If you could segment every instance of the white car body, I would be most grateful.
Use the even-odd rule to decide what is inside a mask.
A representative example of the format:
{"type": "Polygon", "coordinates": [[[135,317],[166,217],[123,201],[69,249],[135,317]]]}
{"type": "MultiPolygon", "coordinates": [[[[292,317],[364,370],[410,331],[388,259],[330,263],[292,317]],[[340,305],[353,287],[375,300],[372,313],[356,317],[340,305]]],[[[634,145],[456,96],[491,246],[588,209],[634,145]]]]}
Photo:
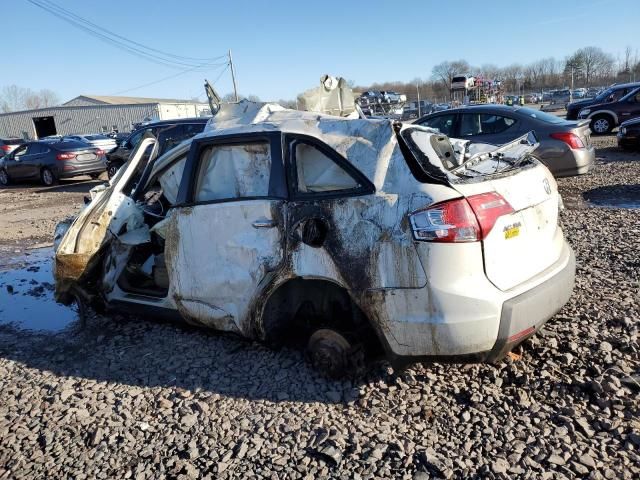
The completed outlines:
{"type": "MultiPolygon", "coordinates": [[[[146,149],[153,148],[154,140],[145,139],[106,189],[94,192],[94,198],[71,225],[62,225],[56,238],[56,291],[58,299],[68,303],[72,294],[113,307],[179,314],[185,321],[265,341],[284,328],[292,328],[305,298],[318,310],[321,296],[342,295],[359,311],[391,359],[399,362],[428,359],[492,361],[502,357],[510,348],[534,333],[567,302],[574,284],[575,259],[558,223],[559,196],[554,178],[544,166],[526,155],[535,147],[519,141],[492,152],[479,153],[469,160],[468,142],[452,142],[434,130],[382,120],[350,119],[284,109],[276,105],[243,103],[223,107],[204,132],[155,160],[141,191],[159,183],[169,208],[151,229],[141,204],[126,192],[146,149]],[[144,251],[152,236],[162,237],[168,280],[165,294],[153,296],[123,288],[123,279],[134,252],[144,251]],[[504,212],[485,236],[487,225],[474,218],[487,218],[495,207],[504,212]],[[458,228],[447,224],[449,207],[469,220],[458,228]],[[242,189],[256,193],[245,199],[232,196],[242,189]],[[291,177],[305,176],[302,188],[291,177]],[[331,168],[315,168],[332,158],[331,168]],[[359,186],[343,194],[352,181],[359,186]],[[439,241],[449,237],[465,241],[439,241]]],[[[155,252],[139,270],[157,268],[159,254],[155,252]]]]}
{"type": "Polygon", "coordinates": [[[94,147],[99,148],[106,152],[109,152],[117,148],[117,143],[115,139],[110,138],[103,135],[71,135],[64,137],[66,138],[86,143],[94,147]]]}

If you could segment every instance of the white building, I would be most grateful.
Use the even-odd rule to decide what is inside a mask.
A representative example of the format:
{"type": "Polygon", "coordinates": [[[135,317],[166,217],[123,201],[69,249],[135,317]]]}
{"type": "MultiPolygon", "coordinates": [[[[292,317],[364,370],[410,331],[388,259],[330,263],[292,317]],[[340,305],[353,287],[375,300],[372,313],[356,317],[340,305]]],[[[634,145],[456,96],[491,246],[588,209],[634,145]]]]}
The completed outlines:
{"type": "Polygon", "coordinates": [[[188,100],[133,97],[80,95],[60,106],[0,114],[0,138],[17,137],[21,138],[36,139],[51,135],[106,133],[114,130],[122,132],[130,131],[133,125],[144,121],[205,116],[210,114],[209,104],[188,100]]]}

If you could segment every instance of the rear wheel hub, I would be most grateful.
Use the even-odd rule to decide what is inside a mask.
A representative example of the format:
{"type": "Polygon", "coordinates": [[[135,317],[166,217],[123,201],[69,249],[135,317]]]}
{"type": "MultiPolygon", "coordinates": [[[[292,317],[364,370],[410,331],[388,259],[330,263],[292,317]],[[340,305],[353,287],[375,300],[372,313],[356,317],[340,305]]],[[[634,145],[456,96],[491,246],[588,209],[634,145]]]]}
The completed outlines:
{"type": "Polygon", "coordinates": [[[309,339],[307,346],[307,357],[314,368],[324,375],[333,378],[339,377],[345,374],[348,369],[348,358],[351,350],[351,346],[347,339],[343,337],[340,333],[330,329],[319,329],[313,333],[309,339]]]}

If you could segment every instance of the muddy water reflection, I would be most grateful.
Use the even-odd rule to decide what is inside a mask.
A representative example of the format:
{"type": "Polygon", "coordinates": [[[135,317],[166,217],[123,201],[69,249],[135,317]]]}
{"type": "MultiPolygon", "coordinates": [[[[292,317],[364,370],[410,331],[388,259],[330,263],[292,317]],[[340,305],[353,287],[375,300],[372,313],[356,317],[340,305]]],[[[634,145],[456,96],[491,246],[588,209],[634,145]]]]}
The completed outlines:
{"type": "Polygon", "coordinates": [[[58,304],[53,299],[54,282],[52,272],[52,257],[53,253],[51,247],[9,257],[0,258],[0,325],[8,325],[21,329],[55,332],[63,330],[76,322],[78,318],[76,309],[58,304]]]}

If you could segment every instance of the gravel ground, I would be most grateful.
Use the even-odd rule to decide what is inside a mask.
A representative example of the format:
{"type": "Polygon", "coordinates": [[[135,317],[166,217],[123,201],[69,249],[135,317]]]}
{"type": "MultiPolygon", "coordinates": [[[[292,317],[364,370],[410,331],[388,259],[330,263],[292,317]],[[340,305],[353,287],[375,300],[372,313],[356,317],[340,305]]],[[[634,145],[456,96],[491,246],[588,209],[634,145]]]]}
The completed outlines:
{"type": "Polygon", "coordinates": [[[51,244],[51,236],[57,222],[66,217],[76,214],[83,204],[83,197],[88,194],[89,190],[102,182],[89,180],[89,177],[79,177],[79,179],[67,180],[62,180],[59,185],[51,187],[45,187],[41,185],[24,184],[0,188],[0,257],[10,253],[19,253],[29,248],[51,244]]]}
{"type": "Polygon", "coordinates": [[[87,327],[48,335],[0,326],[0,478],[369,478],[425,478],[640,479],[640,389],[629,378],[640,373],[638,350],[640,253],[640,210],[592,207],[593,199],[626,197],[639,202],[640,155],[617,152],[610,137],[596,139],[600,159],[593,175],[558,180],[567,207],[560,219],[578,258],[576,289],[569,304],[514,356],[496,365],[418,365],[394,374],[386,365],[374,365],[363,378],[329,382],[309,370],[298,351],[273,351],[238,339],[150,319],[92,318],[87,327]]]}

